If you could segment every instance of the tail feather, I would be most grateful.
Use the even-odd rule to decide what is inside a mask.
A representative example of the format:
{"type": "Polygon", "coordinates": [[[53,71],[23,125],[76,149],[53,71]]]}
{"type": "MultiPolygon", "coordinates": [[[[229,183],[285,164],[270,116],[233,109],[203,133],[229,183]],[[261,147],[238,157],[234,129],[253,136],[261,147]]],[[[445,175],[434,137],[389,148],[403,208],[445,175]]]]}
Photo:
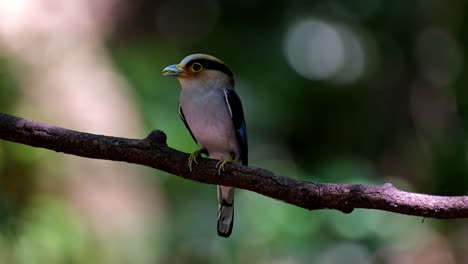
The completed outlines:
{"type": "Polygon", "coordinates": [[[219,203],[217,227],[218,235],[224,237],[229,237],[232,232],[234,220],[234,188],[222,186],[218,186],[218,203],[219,203]]]}

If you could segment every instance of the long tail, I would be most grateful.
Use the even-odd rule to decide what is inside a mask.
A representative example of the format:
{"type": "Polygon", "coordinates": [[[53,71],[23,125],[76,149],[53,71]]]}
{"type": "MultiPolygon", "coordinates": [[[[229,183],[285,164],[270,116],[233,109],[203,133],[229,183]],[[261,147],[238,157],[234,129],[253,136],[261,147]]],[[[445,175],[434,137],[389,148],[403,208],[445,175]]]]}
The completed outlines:
{"type": "Polygon", "coordinates": [[[218,196],[218,205],[219,203],[218,212],[218,220],[217,225],[218,235],[224,237],[229,237],[231,233],[233,228],[234,216],[234,197],[235,189],[231,187],[221,186],[217,186],[218,196]]]}

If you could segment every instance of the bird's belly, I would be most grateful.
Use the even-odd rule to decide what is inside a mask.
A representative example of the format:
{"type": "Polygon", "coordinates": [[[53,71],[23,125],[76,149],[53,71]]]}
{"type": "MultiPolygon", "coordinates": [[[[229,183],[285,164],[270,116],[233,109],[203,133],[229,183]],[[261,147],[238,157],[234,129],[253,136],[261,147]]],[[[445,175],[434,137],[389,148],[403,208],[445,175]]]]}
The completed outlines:
{"type": "MultiPolygon", "coordinates": [[[[198,144],[209,152],[211,157],[211,153],[224,153],[237,152],[237,141],[233,124],[227,107],[224,104],[222,107],[212,104],[210,105],[186,105],[183,109],[186,120],[198,144]]],[[[224,103],[226,102],[222,101],[220,102],[224,103]]]]}
{"type": "Polygon", "coordinates": [[[208,127],[202,131],[197,131],[195,135],[199,144],[210,153],[217,152],[222,152],[229,153],[235,150],[235,145],[234,141],[231,141],[233,138],[228,130],[222,130],[218,128],[214,127],[208,127]]]}

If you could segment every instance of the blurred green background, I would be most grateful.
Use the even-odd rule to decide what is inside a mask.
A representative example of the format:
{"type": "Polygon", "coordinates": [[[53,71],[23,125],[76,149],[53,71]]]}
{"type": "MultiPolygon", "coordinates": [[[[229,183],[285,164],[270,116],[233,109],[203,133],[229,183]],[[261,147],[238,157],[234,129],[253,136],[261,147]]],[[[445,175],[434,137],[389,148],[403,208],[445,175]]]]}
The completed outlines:
{"type": "MultiPolygon", "coordinates": [[[[289,177],[318,182],[377,184],[390,182],[402,190],[442,195],[465,195],[468,188],[466,128],[468,108],[468,69],[464,63],[467,57],[468,18],[466,1],[384,1],[380,0],[252,1],[181,0],[177,1],[115,0],[86,1],[34,0],[18,1],[0,0],[0,112],[11,114],[77,130],[109,135],[142,138],[155,128],[167,132],[169,146],[190,153],[197,148],[178,116],[177,104],[180,88],[176,80],[160,76],[162,69],[193,53],[209,53],[226,62],[234,70],[238,92],[243,100],[249,137],[250,165],[265,168],[289,177]]],[[[216,187],[185,180],[140,166],[103,161],[94,161],[0,141],[0,263],[382,263],[468,263],[468,225],[466,220],[433,220],[368,210],[358,210],[348,215],[329,210],[307,211],[243,190],[237,191],[235,227],[231,238],[225,239],[216,236],[216,187]]]]}

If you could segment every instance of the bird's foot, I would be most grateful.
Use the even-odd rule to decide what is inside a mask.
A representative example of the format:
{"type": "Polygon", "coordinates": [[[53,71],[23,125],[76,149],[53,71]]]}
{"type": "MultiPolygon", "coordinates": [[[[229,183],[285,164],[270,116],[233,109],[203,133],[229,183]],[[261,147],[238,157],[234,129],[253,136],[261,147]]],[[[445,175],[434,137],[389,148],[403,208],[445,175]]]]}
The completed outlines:
{"type": "Polygon", "coordinates": [[[218,174],[221,175],[221,171],[224,171],[224,166],[228,163],[233,163],[234,161],[234,159],[232,155],[230,155],[227,159],[221,160],[216,164],[216,168],[218,168],[218,174]]]}
{"type": "Polygon", "coordinates": [[[197,165],[198,163],[196,159],[196,158],[202,155],[200,154],[204,152],[202,151],[204,150],[200,149],[196,151],[191,154],[190,155],[188,161],[189,170],[192,171],[192,164],[194,161],[197,165]]]}

